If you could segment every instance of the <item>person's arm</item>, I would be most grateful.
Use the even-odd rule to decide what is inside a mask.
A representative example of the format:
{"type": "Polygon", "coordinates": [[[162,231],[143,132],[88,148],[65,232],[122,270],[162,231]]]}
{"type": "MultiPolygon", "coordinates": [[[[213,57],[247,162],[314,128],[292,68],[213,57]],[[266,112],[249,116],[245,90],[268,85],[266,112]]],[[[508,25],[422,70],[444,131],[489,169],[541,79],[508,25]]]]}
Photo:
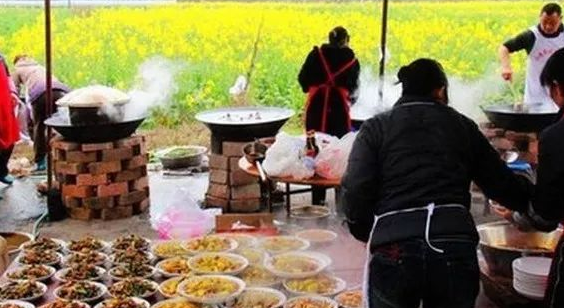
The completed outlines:
{"type": "Polygon", "coordinates": [[[504,45],[499,46],[498,55],[501,65],[501,75],[504,80],[508,81],[512,81],[513,75],[513,71],[511,65],[510,53],[508,48],[504,45]]]}
{"type": "Polygon", "coordinates": [[[318,57],[316,48],[314,48],[308,55],[299,73],[298,78],[301,87],[303,92],[306,93],[308,92],[310,87],[313,83],[313,79],[312,75],[316,69],[315,67],[316,63],[316,57],[318,57]]]}
{"type": "Polygon", "coordinates": [[[374,131],[369,123],[365,123],[356,137],[351,153],[349,157],[347,169],[343,177],[341,185],[342,195],[342,204],[350,232],[358,240],[364,242],[368,241],[373,226],[378,194],[379,176],[380,168],[378,163],[379,141],[378,132],[374,131]]]}
{"type": "Polygon", "coordinates": [[[17,67],[16,67],[12,73],[11,78],[14,85],[18,94],[21,93],[21,87],[23,83],[23,82],[21,79],[21,75],[17,67]]]}
{"type": "Polygon", "coordinates": [[[499,47],[498,52],[498,56],[500,61],[501,67],[501,74],[503,79],[508,81],[512,81],[513,76],[513,72],[511,64],[510,54],[521,50],[526,50],[527,53],[530,53],[534,45],[535,41],[535,37],[533,31],[527,30],[517,36],[505,42],[499,47]]]}

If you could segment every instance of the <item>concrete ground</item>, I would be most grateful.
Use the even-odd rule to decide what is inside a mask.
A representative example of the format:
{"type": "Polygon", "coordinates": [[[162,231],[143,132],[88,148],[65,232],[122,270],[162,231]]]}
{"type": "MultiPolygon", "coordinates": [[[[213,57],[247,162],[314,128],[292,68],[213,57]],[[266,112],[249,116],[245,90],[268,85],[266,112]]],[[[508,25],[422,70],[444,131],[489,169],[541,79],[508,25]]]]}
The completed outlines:
{"type": "MultiPolygon", "coordinates": [[[[180,206],[188,205],[189,201],[184,201],[178,196],[185,195],[188,191],[193,200],[202,200],[207,188],[208,174],[178,177],[165,177],[156,171],[150,174],[151,204],[151,212],[143,215],[117,221],[99,221],[85,222],[68,219],[61,222],[48,222],[43,224],[40,230],[42,235],[68,240],[77,239],[85,235],[94,235],[103,239],[109,240],[125,233],[134,233],[155,239],[159,237],[151,227],[150,217],[156,215],[169,204],[180,206]]],[[[286,218],[280,209],[277,218],[283,231],[290,233],[300,229],[314,227],[331,229],[339,234],[338,242],[328,251],[323,251],[333,258],[337,274],[347,281],[350,287],[360,285],[365,258],[364,246],[353,239],[339,222],[339,218],[335,216],[320,223],[313,221],[298,221],[286,218]]],[[[31,232],[34,220],[46,210],[45,200],[37,195],[35,185],[43,178],[39,177],[30,177],[17,180],[12,187],[0,187],[0,194],[4,197],[0,202],[0,231],[16,231],[31,232]]],[[[483,201],[478,195],[473,201],[472,213],[477,224],[497,220],[495,216],[483,213],[483,201]]],[[[477,302],[476,308],[493,308],[497,307],[481,293],[477,302]]],[[[292,204],[306,203],[309,201],[309,194],[292,196],[292,204]]],[[[335,210],[334,195],[331,190],[328,195],[329,206],[335,210]]]]}

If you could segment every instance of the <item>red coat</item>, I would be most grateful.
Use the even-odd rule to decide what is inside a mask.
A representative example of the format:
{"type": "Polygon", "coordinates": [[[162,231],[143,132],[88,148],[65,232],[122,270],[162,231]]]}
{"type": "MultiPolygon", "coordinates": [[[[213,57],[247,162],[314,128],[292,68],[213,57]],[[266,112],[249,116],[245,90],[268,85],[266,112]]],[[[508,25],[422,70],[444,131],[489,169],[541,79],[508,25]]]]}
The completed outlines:
{"type": "Polygon", "coordinates": [[[7,68],[3,62],[0,62],[0,150],[7,149],[14,145],[19,139],[19,128],[12,101],[10,85],[11,80],[10,79],[7,68]]]}

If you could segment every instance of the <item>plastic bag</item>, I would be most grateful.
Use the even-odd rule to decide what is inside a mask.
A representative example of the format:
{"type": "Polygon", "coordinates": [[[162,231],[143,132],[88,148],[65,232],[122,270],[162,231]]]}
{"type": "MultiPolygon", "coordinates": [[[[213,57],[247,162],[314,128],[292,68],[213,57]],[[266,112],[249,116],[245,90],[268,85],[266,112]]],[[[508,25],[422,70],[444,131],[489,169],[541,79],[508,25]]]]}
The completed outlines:
{"type": "Polygon", "coordinates": [[[305,140],[299,137],[294,137],[282,132],[276,136],[276,140],[266,152],[266,157],[262,165],[265,171],[268,175],[280,177],[293,177],[298,179],[311,178],[314,174],[314,169],[304,161],[303,149],[305,148],[305,140]]]}
{"type": "Polygon", "coordinates": [[[152,212],[150,221],[153,228],[159,235],[159,239],[186,239],[194,237],[202,236],[212,231],[215,227],[215,219],[214,215],[201,209],[196,201],[187,189],[181,189],[175,191],[168,204],[162,208],[159,212],[152,212]]]}
{"type": "Polygon", "coordinates": [[[352,132],[347,134],[340,139],[334,141],[324,148],[321,149],[315,161],[315,172],[320,176],[327,179],[338,179],[343,176],[348,164],[348,158],[352,149],[353,144],[356,137],[357,132],[352,132]]]}

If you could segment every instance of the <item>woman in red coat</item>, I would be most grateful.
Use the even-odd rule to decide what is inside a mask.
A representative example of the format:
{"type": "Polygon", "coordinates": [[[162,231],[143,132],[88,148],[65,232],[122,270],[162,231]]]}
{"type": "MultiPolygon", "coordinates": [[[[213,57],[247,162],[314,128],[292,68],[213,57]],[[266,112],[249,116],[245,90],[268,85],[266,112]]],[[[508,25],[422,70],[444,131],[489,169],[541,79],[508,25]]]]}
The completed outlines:
{"type": "Polygon", "coordinates": [[[15,113],[15,108],[19,100],[15,90],[14,84],[9,76],[9,71],[4,58],[0,56],[0,182],[9,185],[15,180],[9,175],[7,165],[15,144],[19,139],[19,128],[17,119],[15,113]]]}

